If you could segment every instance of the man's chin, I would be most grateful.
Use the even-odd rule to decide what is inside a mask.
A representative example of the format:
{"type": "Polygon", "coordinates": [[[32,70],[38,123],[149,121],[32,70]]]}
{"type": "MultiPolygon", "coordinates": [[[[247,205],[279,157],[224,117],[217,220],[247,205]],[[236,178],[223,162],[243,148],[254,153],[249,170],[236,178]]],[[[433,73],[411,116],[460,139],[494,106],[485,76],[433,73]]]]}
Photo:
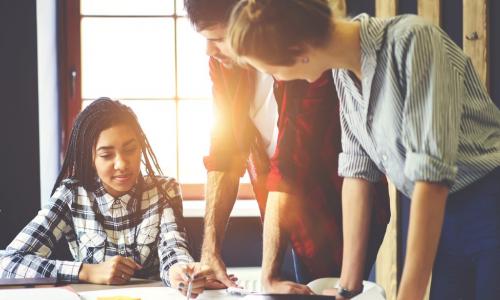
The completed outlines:
{"type": "Polygon", "coordinates": [[[232,60],[228,58],[215,58],[216,60],[226,68],[233,68],[235,66],[235,62],[232,60]]]}

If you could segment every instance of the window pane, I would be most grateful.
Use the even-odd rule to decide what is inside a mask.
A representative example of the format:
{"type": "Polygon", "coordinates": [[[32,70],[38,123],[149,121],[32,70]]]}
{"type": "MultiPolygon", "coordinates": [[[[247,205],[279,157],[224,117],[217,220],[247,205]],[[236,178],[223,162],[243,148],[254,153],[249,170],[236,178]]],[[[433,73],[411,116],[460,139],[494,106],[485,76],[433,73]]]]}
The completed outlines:
{"type": "Polygon", "coordinates": [[[203,156],[207,155],[209,150],[210,134],[210,130],[212,126],[213,115],[212,114],[212,105],[211,101],[201,100],[183,100],[179,102],[179,180],[184,183],[202,183],[206,182],[206,170],[203,164],[203,156]]]}
{"type": "Polygon", "coordinates": [[[175,0],[177,1],[176,6],[176,14],[178,15],[185,16],[186,14],[186,12],[184,8],[184,4],[183,0],[175,0]]]}
{"type": "MultiPolygon", "coordinates": [[[[140,124],[148,139],[157,158],[164,175],[172,177],[177,177],[176,157],[176,119],[175,102],[172,100],[123,100],[122,103],[128,106],[134,111],[138,118],[140,124]]],[[[94,100],[84,100],[83,109],[94,100]]]]}
{"type": "Polygon", "coordinates": [[[174,2],[171,0],[98,0],[81,0],[81,14],[86,15],[172,15],[174,11],[174,2]]]}
{"type": "Polygon", "coordinates": [[[143,99],[170,98],[175,95],[174,68],[174,47],[173,18],[82,18],[82,92],[83,98],[90,99],[105,96],[113,98],[136,98],[143,99]]]}
{"type": "Polygon", "coordinates": [[[211,83],[209,75],[208,61],[208,57],[205,53],[205,39],[197,33],[186,18],[180,18],[178,21],[178,53],[179,97],[184,98],[211,98],[211,83]]]}

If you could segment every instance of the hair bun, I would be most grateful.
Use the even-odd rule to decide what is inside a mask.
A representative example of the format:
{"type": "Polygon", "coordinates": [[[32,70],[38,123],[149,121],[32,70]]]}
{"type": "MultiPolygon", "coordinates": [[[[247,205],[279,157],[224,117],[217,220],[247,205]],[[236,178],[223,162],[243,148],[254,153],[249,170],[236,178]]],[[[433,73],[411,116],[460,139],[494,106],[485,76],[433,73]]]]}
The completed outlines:
{"type": "Polygon", "coordinates": [[[246,9],[249,20],[253,22],[258,22],[261,17],[263,13],[266,3],[267,5],[267,0],[248,0],[247,6],[246,9]]]}

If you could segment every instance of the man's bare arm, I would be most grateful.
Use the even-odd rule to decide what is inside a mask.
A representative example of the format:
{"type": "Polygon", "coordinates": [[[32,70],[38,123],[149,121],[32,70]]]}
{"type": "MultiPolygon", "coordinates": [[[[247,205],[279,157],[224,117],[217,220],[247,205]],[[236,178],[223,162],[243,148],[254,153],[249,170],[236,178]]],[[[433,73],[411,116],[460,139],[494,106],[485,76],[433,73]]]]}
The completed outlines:
{"type": "Polygon", "coordinates": [[[209,266],[213,271],[216,279],[223,283],[226,286],[237,286],[228,276],[225,265],[220,254],[225,232],[229,217],[235,203],[238,191],[239,183],[239,176],[229,172],[213,171],[209,171],[208,174],[206,189],[206,208],[204,222],[204,236],[201,257],[201,263],[209,266]]]}
{"type": "Polygon", "coordinates": [[[262,278],[263,287],[267,292],[278,293],[307,294],[314,294],[307,286],[293,282],[281,280],[279,274],[287,244],[288,238],[288,234],[287,215],[289,218],[291,212],[301,209],[300,200],[295,196],[291,194],[280,192],[269,192],[264,222],[263,243],[262,278]]]}

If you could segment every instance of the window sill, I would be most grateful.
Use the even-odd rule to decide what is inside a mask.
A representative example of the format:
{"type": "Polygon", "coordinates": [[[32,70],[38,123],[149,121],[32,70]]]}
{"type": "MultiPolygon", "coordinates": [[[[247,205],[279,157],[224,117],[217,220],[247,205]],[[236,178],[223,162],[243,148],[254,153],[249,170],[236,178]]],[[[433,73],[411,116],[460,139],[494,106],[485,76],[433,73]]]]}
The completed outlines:
{"type": "MultiPolygon", "coordinates": [[[[258,206],[257,201],[253,200],[237,200],[229,217],[260,217],[260,212],[258,206]]],[[[203,218],[205,214],[205,200],[192,200],[188,201],[183,201],[183,214],[185,218],[203,218]]]]}

